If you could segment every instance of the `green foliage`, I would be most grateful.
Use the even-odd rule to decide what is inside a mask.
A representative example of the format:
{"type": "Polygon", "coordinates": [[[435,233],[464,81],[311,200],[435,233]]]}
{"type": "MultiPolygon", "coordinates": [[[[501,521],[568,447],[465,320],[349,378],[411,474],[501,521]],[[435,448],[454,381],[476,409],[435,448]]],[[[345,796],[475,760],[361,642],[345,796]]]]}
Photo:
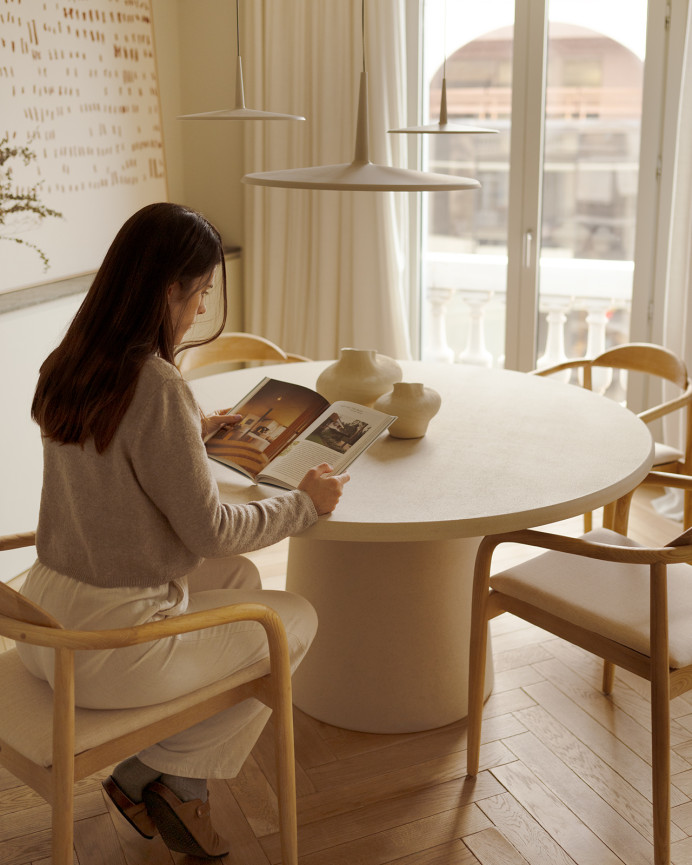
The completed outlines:
{"type": "Polygon", "coordinates": [[[13,168],[21,163],[26,166],[37,159],[36,153],[30,148],[33,138],[29,138],[25,145],[16,145],[10,142],[10,135],[6,134],[0,141],[0,239],[24,245],[34,250],[42,260],[45,272],[49,266],[49,260],[45,253],[35,244],[22,238],[3,233],[3,226],[7,226],[8,218],[22,213],[32,214],[40,220],[49,217],[62,217],[62,213],[45,206],[38,197],[42,180],[28,186],[18,186],[15,181],[13,168]]]}

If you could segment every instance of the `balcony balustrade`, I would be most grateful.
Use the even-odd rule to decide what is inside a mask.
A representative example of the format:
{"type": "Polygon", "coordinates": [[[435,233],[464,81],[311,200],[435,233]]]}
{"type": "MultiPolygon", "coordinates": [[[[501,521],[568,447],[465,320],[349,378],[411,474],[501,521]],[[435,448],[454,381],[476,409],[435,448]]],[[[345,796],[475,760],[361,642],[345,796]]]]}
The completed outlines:
{"type": "MultiPolygon", "coordinates": [[[[449,253],[430,253],[426,259],[427,328],[422,351],[424,359],[450,363],[455,362],[488,367],[504,365],[502,323],[505,317],[497,312],[497,307],[505,305],[506,257],[449,253]],[[454,325],[450,325],[450,310],[455,305],[454,325]],[[494,306],[495,314],[489,317],[486,312],[494,306]],[[463,335],[458,331],[464,324],[467,332],[463,335]]],[[[576,356],[593,355],[604,351],[609,344],[627,340],[618,322],[629,315],[633,268],[632,262],[542,258],[539,303],[545,337],[537,362],[540,369],[576,356]],[[578,352],[568,352],[566,345],[581,347],[578,352]]],[[[624,393],[625,382],[615,379],[608,369],[594,373],[594,390],[624,393]]],[[[571,379],[568,371],[564,380],[571,379]]]]}

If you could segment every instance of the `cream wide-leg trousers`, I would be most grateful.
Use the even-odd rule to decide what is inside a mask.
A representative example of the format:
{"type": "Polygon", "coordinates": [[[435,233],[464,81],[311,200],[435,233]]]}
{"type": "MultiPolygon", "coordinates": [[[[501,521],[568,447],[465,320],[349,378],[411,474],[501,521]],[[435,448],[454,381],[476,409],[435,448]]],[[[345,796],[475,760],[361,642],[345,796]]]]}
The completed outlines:
{"type": "MultiPolygon", "coordinates": [[[[205,560],[199,568],[184,577],[157,587],[143,588],[135,587],[102,588],[86,584],[51,570],[37,561],[29,572],[21,592],[51,614],[67,628],[88,630],[125,627],[236,603],[263,603],[279,613],[287,633],[292,669],[297,667],[313,640],[317,627],[317,616],[311,605],[303,598],[284,591],[263,591],[256,565],[242,556],[205,560]]],[[[110,709],[144,706],[173,699],[225,677],[268,656],[265,630],[256,621],[227,624],[125,649],[75,652],[75,677],[76,705],[86,708],[110,709]]],[[[232,778],[237,775],[270,716],[270,710],[258,701],[250,699],[138,753],[141,762],[162,773],[199,778],[232,778]]],[[[18,644],[19,655],[32,674],[53,684],[53,650],[18,644]]]]}

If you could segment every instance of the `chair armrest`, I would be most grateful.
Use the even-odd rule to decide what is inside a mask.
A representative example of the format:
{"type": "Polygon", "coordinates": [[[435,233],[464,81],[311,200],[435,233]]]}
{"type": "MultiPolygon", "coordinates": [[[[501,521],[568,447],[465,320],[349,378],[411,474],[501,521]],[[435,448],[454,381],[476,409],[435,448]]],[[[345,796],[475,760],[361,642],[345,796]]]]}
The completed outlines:
{"type": "Polygon", "coordinates": [[[266,605],[254,603],[230,605],[169,618],[128,628],[88,631],[50,628],[43,626],[29,624],[2,617],[3,631],[9,638],[35,645],[76,650],[113,649],[135,645],[176,635],[240,621],[256,621],[264,628],[270,641],[285,636],[283,624],[278,614],[266,605]]]}
{"type": "Polygon", "coordinates": [[[0,537],[0,551],[5,551],[27,547],[35,545],[36,535],[34,530],[29,532],[17,533],[0,537]]]}
{"type": "Polygon", "coordinates": [[[583,539],[554,534],[530,529],[526,529],[486,537],[482,542],[486,551],[504,542],[517,543],[570,554],[607,561],[637,564],[692,562],[692,544],[683,546],[659,548],[621,546],[594,542],[583,539]]]}
{"type": "Polygon", "coordinates": [[[692,491],[692,476],[665,472],[651,471],[644,479],[641,484],[652,484],[669,487],[687,489],[692,491]]]}
{"type": "Polygon", "coordinates": [[[683,393],[672,399],[643,411],[638,414],[639,418],[645,423],[649,423],[661,417],[688,406],[692,403],[692,386],[689,386],[683,393]]]}

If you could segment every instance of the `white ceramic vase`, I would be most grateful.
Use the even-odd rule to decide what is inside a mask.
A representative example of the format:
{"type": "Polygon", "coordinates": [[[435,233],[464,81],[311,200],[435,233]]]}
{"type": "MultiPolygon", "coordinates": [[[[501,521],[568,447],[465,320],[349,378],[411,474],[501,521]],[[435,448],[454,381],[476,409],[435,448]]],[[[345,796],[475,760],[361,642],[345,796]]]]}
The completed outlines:
{"type": "Polygon", "coordinates": [[[393,385],[392,391],[378,398],[374,404],[375,408],[389,414],[397,415],[397,419],[389,428],[390,435],[397,438],[418,438],[425,435],[430,420],[439,410],[441,403],[441,397],[437,392],[421,383],[398,382],[393,385]]]}
{"type": "Polygon", "coordinates": [[[345,400],[371,407],[378,397],[390,390],[393,384],[402,378],[402,369],[396,361],[384,355],[377,354],[375,350],[362,350],[351,348],[341,348],[339,359],[324,370],[318,377],[315,389],[331,403],[337,400],[345,400]]]}

